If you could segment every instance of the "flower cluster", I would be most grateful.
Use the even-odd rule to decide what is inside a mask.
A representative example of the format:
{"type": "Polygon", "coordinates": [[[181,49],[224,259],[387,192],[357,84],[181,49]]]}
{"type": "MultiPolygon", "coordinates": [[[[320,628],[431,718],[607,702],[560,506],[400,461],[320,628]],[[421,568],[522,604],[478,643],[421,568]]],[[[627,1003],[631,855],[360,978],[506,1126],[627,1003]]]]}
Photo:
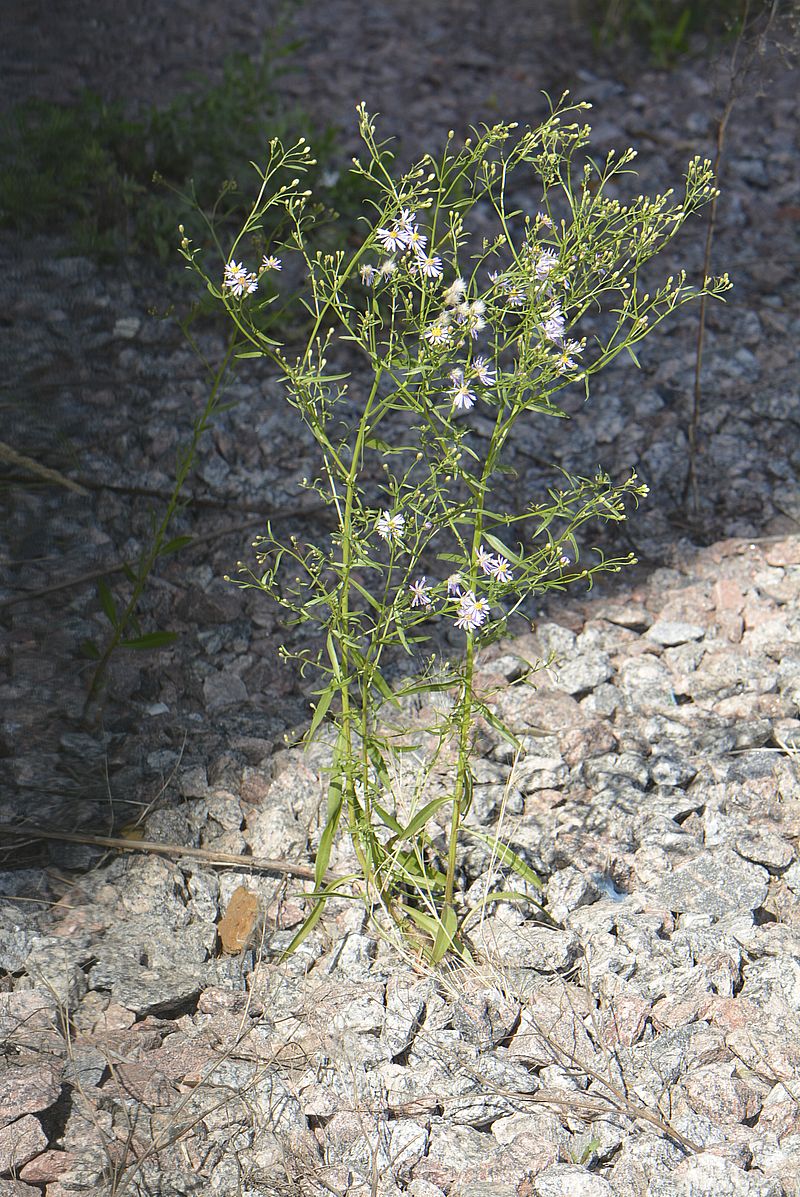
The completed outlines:
{"type": "Polygon", "coordinates": [[[376,230],[376,236],[383,249],[391,253],[410,255],[409,269],[412,274],[417,273],[426,278],[433,279],[441,277],[443,270],[441,258],[429,249],[427,236],[421,232],[415,221],[416,214],[403,208],[398,216],[389,227],[381,227],[376,230]]]}
{"type": "MultiPolygon", "coordinates": [[[[446,598],[456,603],[454,619],[455,626],[463,630],[473,631],[484,625],[490,613],[490,603],[488,598],[476,595],[474,590],[465,588],[463,575],[456,571],[445,580],[446,598]]],[[[475,562],[480,571],[497,582],[508,583],[513,582],[513,574],[508,560],[500,554],[490,554],[481,543],[475,554],[475,562]]],[[[423,574],[409,585],[412,608],[429,608],[433,605],[432,586],[423,574]]]]}
{"type": "Polygon", "coordinates": [[[251,294],[257,290],[258,284],[258,278],[254,273],[248,272],[245,266],[232,259],[224,267],[223,282],[223,289],[238,298],[251,294]]]}
{"type": "Polygon", "coordinates": [[[474,384],[479,383],[486,388],[494,386],[496,382],[496,375],[494,369],[484,356],[476,356],[473,360],[465,373],[465,368],[457,367],[451,370],[448,376],[451,383],[448,393],[451,399],[453,410],[469,411],[478,399],[474,384]]]}
{"type": "Polygon", "coordinates": [[[272,270],[279,271],[283,268],[280,258],[265,255],[262,260],[258,275],[249,271],[242,263],[238,263],[233,259],[229,260],[225,266],[223,276],[223,290],[238,298],[254,293],[258,287],[258,278],[261,273],[272,270]]]}

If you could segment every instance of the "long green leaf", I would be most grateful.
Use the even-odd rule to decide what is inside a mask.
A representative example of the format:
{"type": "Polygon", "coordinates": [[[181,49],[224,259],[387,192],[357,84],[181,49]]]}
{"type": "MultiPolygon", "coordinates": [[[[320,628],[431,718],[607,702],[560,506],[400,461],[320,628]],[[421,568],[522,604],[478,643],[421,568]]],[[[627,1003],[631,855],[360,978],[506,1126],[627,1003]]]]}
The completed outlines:
{"type": "Polygon", "coordinates": [[[445,906],[439,914],[437,930],[430,956],[431,963],[435,965],[455,946],[455,941],[458,928],[458,921],[454,909],[450,906],[445,906]]]}
{"type": "Polygon", "coordinates": [[[427,824],[433,815],[443,806],[450,803],[453,799],[448,795],[443,795],[427,803],[410,821],[400,833],[398,838],[405,840],[414,838],[420,829],[427,824]]]}
{"type": "Polygon", "coordinates": [[[543,891],[543,884],[535,872],[507,845],[501,843],[496,839],[474,828],[467,827],[463,829],[469,834],[480,840],[492,849],[493,854],[503,864],[508,866],[523,879],[539,891],[543,891]]]}
{"type": "Polygon", "coordinates": [[[312,740],[315,733],[319,727],[332,702],[335,693],[338,687],[331,683],[325,690],[321,692],[319,699],[315,707],[314,712],[307,735],[308,741],[312,740]]]}
{"type": "Polygon", "coordinates": [[[157,631],[146,633],[138,637],[120,641],[121,647],[137,650],[147,650],[166,646],[178,639],[178,633],[165,631],[157,631]]]}
{"type": "Polygon", "coordinates": [[[102,579],[98,581],[97,588],[98,596],[103,610],[112,627],[117,628],[118,624],[118,616],[114,599],[110,588],[106,582],[102,579]]]}

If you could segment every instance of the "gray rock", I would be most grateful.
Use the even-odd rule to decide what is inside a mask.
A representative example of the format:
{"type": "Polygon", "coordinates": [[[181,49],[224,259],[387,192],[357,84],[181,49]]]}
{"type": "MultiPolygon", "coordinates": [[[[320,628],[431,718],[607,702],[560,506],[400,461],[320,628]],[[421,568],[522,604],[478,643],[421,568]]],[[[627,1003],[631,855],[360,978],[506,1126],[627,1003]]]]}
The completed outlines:
{"type": "Polygon", "coordinates": [[[112,991],[113,1000],[142,1017],[148,1014],[157,1015],[174,1011],[200,995],[205,979],[202,968],[181,965],[179,955],[173,960],[172,967],[155,968],[139,964],[129,956],[109,958],[102,964],[98,963],[89,971],[89,988],[112,991]]]}
{"type": "Polygon", "coordinates": [[[766,897],[769,878],[766,870],[745,860],[731,849],[723,847],[704,854],[678,867],[652,890],[653,901],[673,911],[701,911],[720,918],[736,910],[754,910],[762,905],[766,897]]]}
{"type": "Polygon", "coordinates": [[[676,705],[671,674],[665,665],[655,657],[648,655],[625,658],[621,663],[618,670],[617,685],[634,711],[650,713],[668,709],[676,705]]]}
{"type": "Polygon", "coordinates": [[[31,1114],[26,1115],[0,1128],[0,1174],[16,1172],[32,1159],[46,1149],[48,1143],[39,1120],[31,1114]]]}
{"type": "Polygon", "coordinates": [[[82,966],[90,961],[93,953],[89,946],[87,937],[77,935],[68,939],[63,937],[38,935],[32,938],[25,971],[36,987],[49,989],[62,1005],[71,1010],[77,1005],[87,989],[86,976],[82,966]]]}
{"type": "Polygon", "coordinates": [[[39,1063],[13,1066],[0,1073],[0,1126],[10,1123],[24,1115],[44,1110],[54,1103],[60,1094],[63,1064],[43,1061],[39,1063]]]}
{"type": "Polygon", "coordinates": [[[561,931],[542,924],[525,923],[521,926],[513,927],[496,915],[491,915],[482,922],[479,930],[473,936],[490,959],[495,959],[503,965],[549,973],[564,971],[573,965],[580,953],[580,944],[573,932],[561,931]]]}
{"type": "MultiPolygon", "coordinates": [[[[680,1147],[664,1138],[646,1132],[638,1136],[626,1138],[623,1142],[619,1154],[613,1162],[607,1174],[616,1197],[640,1197],[653,1191],[651,1186],[664,1182],[670,1183],[674,1169],[684,1158],[684,1152],[680,1147]]],[[[676,1197],[674,1188],[671,1197],[676,1197]]]]}
{"type": "Polygon", "coordinates": [[[707,1152],[691,1156],[680,1163],[668,1177],[660,1178],[652,1182],[649,1192],[653,1197],[708,1197],[710,1193],[715,1197],[785,1197],[782,1185],[774,1178],[765,1176],[755,1170],[745,1171],[726,1158],[707,1152]]]}
{"type": "Polygon", "coordinates": [[[657,644],[667,647],[684,644],[688,641],[700,640],[704,637],[706,630],[703,626],[682,621],[658,620],[649,627],[645,634],[646,638],[657,644]]]}
{"type": "Polygon", "coordinates": [[[665,754],[652,757],[648,764],[650,775],[653,781],[658,785],[685,788],[697,774],[697,770],[691,762],[665,754]]]}
{"type": "Polygon", "coordinates": [[[226,671],[220,672],[214,671],[203,680],[203,694],[206,707],[210,711],[223,709],[232,706],[243,706],[248,700],[248,694],[247,687],[243,680],[235,674],[226,671]]]}
{"type": "Polygon", "coordinates": [[[37,934],[23,914],[17,912],[10,904],[0,907],[0,971],[12,974],[21,972],[29,955],[31,943],[37,934]]]}
{"type": "Polygon", "coordinates": [[[563,922],[567,915],[579,907],[591,904],[598,898],[600,892],[592,878],[570,865],[554,873],[548,880],[546,888],[547,910],[557,922],[563,922]]]}
{"type": "Polygon", "coordinates": [[[772,871],[779,872],[787,868],[795,858],[795,852],[792,844],[781,836],[766,829],[753,828],[739,831],[735,836],[734,843],[737,852],[746,859],[764,866],[772,871]]]}
{"type": "Polygon", "coordinates": [[[606,682],[613,676],[614,670],[607,655],[600,652],[587,652],[571,659],[555,668],[559,689],[571,695],[589,691],[606,682]]]}
{"type": "Polygon", "coordinates": [[[614,1190],[607,1180],[578,1165],[558,1163],[554,1164],[538,1174],[533,1181],[533,1193],[538,1197],[614,1197],[614,1190]]]}
{"type": "Polygon", "coordinates": [[[425,1007],[425,1000],[431,989],[430,983],[420,980],[413,975],[400,973],[390,977],[387,983],[385,995],[385,1015],[380,1033],[388,1056],[393,1057],[405,1052],[411,1044],[421,1023],[425,1007]]]}

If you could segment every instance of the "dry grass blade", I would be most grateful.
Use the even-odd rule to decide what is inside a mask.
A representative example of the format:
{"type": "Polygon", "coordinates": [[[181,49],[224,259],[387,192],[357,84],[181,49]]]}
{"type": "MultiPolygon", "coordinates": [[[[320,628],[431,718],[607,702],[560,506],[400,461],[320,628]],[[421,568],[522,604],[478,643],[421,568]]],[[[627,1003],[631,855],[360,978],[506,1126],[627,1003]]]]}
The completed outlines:
{"type": "Polygon", "coordinates": [[[89,493],[85,488],[56,470],[45,466],[34,459],[19,453],[4,442],[0,441],[0,460],[22,468],[34,474],[45,481],[52,482],[82,496],[87,496],[89,493]]]}
{"type": "MultiPolygon", "coordinates": [[[[234,867],[246,871],[276,873],[314,881],[315,871],[312,866],[278,859],[240,856],[203,849],[159,842],[79,833],[71,833],[54,828],[46,828],[33,825],[0,824],[0,836],[9,836],[25,839],[37,839],[99,846],[120,851],[130,851],[157,854],[175,858],[190,857],[221,867],[234,867]]],[[[334,874],[326,873],[323,879],[326,883],[341,882],[344,878],[334,874]]]]}

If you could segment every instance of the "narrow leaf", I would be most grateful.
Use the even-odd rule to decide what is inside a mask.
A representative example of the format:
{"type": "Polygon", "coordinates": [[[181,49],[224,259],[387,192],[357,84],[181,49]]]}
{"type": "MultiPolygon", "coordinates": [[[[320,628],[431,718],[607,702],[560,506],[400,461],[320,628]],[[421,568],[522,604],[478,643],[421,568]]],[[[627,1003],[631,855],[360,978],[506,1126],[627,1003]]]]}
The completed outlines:
{"type": "Polygon", "coordinates": [[[178,639],[178,634],[174,632],[162,631],[147,633],[137,637],[121,641],[121,647],[137,650],[147,650],[166,646],[178,639]]]}
{"type": "Polygon", "coordinates": [[[177,552],[184,547],[193,542],[194,537],[187,535],[181,535],[173,538],[162,547],[160,551],[160,556],[165,556],[177,552]]]}
{"type": "Polygon", "coordinates": [[[310,742],[319,727],[327,712],[330,706],[337,688],[331,684],[322,692],[316,705],[309,729],[307,733],[307,737],[310,742]]]}
{"type": "Polygon", "coordinates": [[[435,965],[440,962],[447,952],[454,947],[458,924],[457,916],[452,906],[445,906],[441,911],[436,934],[430,956],[431,963],[435,965]]]}
{"type": "Polygon", "coordinates": [[[103,610],[112,627],[116,628],[118,625],[118,617],[115,602],[111,591],[107,583],[102,579],[98,581],[97,588],[98,596],[103,610]]]}
{"type": "Polygon", "coordinates": [[[512,850],[508,845],[501,843],[494,838],[473,828],[464,827],[464,830],[480,840],[490,848],[497,859],[503,864],[508,866],[523,879],[539,891],[543,891],[543,884],[536,874],[517,853],[512,850]]]}

